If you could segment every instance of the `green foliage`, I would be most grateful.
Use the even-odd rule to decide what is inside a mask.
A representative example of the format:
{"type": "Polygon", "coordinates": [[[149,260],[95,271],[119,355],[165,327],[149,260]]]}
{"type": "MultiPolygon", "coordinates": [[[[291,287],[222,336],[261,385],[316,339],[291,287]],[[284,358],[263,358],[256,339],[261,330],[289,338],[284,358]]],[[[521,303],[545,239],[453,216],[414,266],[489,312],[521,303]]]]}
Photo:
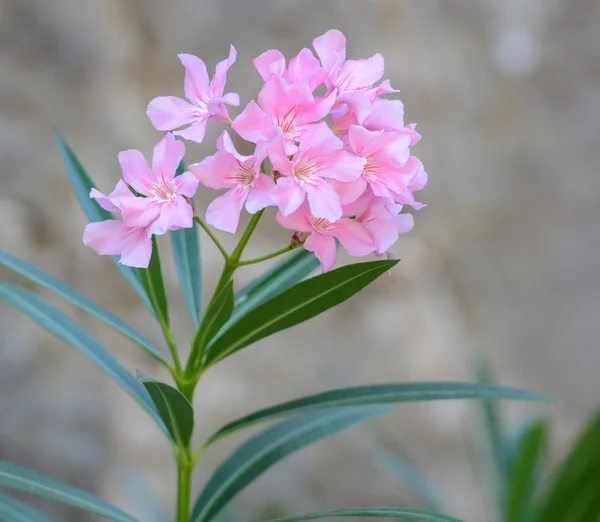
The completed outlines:
{"type": "Polygon", "coordinates": [[[188,310],[195,326],[199,326],[200,320],[201,298],[201,269],[197,226],[195,222],[192,227],[187,229],[183,228],[170,233],[175,262],[182,291],[184,295],[188,310]]]}
{"type": "Polygon", "coordinates": [[[445,522],[461,522],[459,519],[445,515],[422,510],[387,507],[377,507],[373,508],[361,508],[318,512],[275,519],[268,522],[299,522],[309,520],[333,518],[364,517],[391,518],[416,521],[445,522]]]}
{"type": "MultiPolygon", "coordinates": [[[[37,472],[0,460],[0,486],[14,489],[76,507],[88,512],[119,522],[138,522],[134,518],[115,507],[89,493],[37,472]]],[[[0,498],[0,506],[4,499],[0,498]]]]}
{"type": "Polygon", "coordinates": [[[0,491],[0,519],[4,522],[54,522],[49,517],[25,504],[0,491]]]}
{"type": "Polygon", "coordinates": [[[160,257],[155,237],[154,235],[152,238],[152,254],[148,268],[140,271],[142,275],[142,283],[151,303],[152,308],[161,325],[168,327],[169,323],[168,303],[162,275],[160,257]]]}

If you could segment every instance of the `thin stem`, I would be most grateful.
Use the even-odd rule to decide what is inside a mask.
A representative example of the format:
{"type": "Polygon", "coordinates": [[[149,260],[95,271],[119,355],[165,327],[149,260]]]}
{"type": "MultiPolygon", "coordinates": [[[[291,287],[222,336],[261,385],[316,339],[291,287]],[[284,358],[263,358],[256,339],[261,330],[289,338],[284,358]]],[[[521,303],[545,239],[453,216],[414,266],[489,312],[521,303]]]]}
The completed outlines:
{"type": "Polygon", "coordinates": [[[199,447],[193,455],[191,459],[192,466],[196,466],[195,465],[197,461],[209,447],[211,445],[208,443],[206,443],[199,447]]]}
{"type": "Polygon", "coordinates": [[[244,266],[253,264],[257,263],[273,258],[291,251],[300,246],[300,243],[295,245],[289,245],[270,254],[263,256],[246,260],[240,261],[237,264],[237,266],[244,266]]]}
{"type": "Polygon", "coordinates": [[[180,374],[182,369],[177,347],[171,329],[162,321],[160,321],[164,336],[169,348],[174,364],[174,369],[176,374],[180,374]]]}
{"type": "Polygon", "coordinates": [[[231,255],[231,260],[233,265],[236,265],[233,269],[237,268],[237,265],[242,253],[257,225],[264,212],[264,209],[259,211],[253,215],[244,232],[238,244],[234,250],[231,255]]]}
{"type": "Polygon", "coordinates": [[[193,468],[193,463],[189,447],[179,449],[177,462],[178,466],[178,486],[177,509],[177,522],[189,522],[189,511],[191,484],[191,480],[193,468]]]}
{"type": "Polygon", "coordinates": [[[227,262],[229,259],[229,255],[223,246],[205,222],[198,216],[194,216],[194,220],[201,226],[217,247],[227,262]]]}

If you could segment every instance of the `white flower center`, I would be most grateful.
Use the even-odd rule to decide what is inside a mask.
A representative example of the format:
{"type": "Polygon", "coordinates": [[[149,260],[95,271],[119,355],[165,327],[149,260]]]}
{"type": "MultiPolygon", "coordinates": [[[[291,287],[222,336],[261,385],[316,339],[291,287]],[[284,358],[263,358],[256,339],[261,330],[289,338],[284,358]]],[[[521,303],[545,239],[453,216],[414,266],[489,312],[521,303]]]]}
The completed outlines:
{"type": "Polygon", "coordinates": [[[228,177],[231,181],[239,185],[250,185],[254,181],[256,173],[253,166],[247,163],[237,160],[237,167],[233,173],[228,177]]]}
{"type": "Polygon", "coordinates": [[[176,194],[176,190],[174,185],[173,180],[164,179],[161,175],[158,182],[152,184],[149,188],[149,192],[155,199],[159,201],[166,202],[170,201],[174,198],[176,194]]]}

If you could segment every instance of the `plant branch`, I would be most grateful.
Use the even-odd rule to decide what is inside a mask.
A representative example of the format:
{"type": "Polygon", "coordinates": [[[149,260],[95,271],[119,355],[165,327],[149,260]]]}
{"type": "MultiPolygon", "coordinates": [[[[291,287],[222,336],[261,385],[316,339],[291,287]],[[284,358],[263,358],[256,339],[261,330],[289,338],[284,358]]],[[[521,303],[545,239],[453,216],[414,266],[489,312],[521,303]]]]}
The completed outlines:
{"type": "Polygon", "coordinates": [[[244,266],[253,264],[257,263],[273,258],[291,251],[302,245],[298,244],[293,245],[291,244],[283,248],[264,256],[259,257],[241,261],[237,262],[237,266],[244,266]]]}
{"type": "Polygon", "coordinates": [[[221,253],[226,261],[230,260],[229,259],[229,255],[223,246],[205,222],[198,216],[194,216],[194,220],[201,226],[210,238],[221,253]]]}

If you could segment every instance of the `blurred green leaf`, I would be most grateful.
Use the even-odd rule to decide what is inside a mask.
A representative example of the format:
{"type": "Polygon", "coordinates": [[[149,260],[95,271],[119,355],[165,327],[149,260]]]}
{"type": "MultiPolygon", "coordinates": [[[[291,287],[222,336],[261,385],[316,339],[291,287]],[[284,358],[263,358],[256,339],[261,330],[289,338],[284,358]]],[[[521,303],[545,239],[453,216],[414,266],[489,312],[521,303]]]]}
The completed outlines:
{"type": "Polygon", "coordinates": [[[76,348],[100,367],[110,376],[126,391],[156,420],[160,427],[164,430],[164,425],[146,390],[132,375],[123,368],[111,354],[82,328],[59,310],[35,294],[19,286],[0,281],[0,300],[4,301],[29,317],[36,323],[50,333],[76,348]]]}
{"type": "Polygon", "coordinates": [[[138,380],[145,386],[169,432],[173,441],[181,448],[185,447],[189,444],[194,428],[194,415],[193,408],[189,401],[176,389],[169,385],[155,380],[144,374],[138,370],[137,375],[138,380]]]}
{"type": "Polygon", "coordinates": [[[534,498],[546,442],[548,429],[548,423],[544,420],[539,420],[528,425],[521,433],[517,441],[513,444],[511,453],[508,459],[506,470],[506,487],[505,516],[506,522],[532,522],[534,498]]]}
{"type": "Polygon", "coordinates": [[[366,420],[388,413],[391,408],[378,406],[334,409],[317,412],[299,416],[284,421],[254,436],[235,451],[213,474],[195,503],[191,518],[191,522],[208,522],[238,493],[268,469],[285,457],[315,442],[340,432],[366,420]]]}
{"type": "Polygon", "coordinates": [[[109,326],[135,342],[155,358],[164,363],[168,362],[164,356],[146,339],[116,316],[54,277],[21,259],[0,249],[0,264],[27,278],[31,281],[52,291],[84,311],[99,319],[109,326]]]}
{"type": "Polygon", "coordinates": [[[113,506],[89,493],[32,470],[21,467],[4,461],[0,461],[0,486],[14,489],[76,507],[91,513],[119,522],[137,522],[136,519],[113,506]]]}
{"type": "Polygon", "coordinates": [[[268,522],[297,522],[309,520],[333,518],[364,517],[392,518],[417,521],[442,522],[461,522],[459,519],[442,514],[422,510],[390,507],[376,507],[372,508],[360,508],[318,512],[292,516],[271,520],[268,522]]]}
{"type": "Polygon", "coordinates": [[[591,419],[580,435],[563,463],[557,471],[540,504],[535,521],[540,522],[597,522],[600,518],[600,410],[591,419]]]}
{"type": "Polygon", "coordinates": [[[475,383],[443,382],[424,382],[420,383],[396,383],[361,386],[331,390],[289,401],[256,411],[229,423],[220,429],[209,439],[209,443],[252,425],[286,415],[305,413],[317,410],[350,406],[359,406],[407,402],[459,399],[509,399],[543,401],[550,401],[546,397],[527,391],[500,386],[475,383]]]}
{"type": "Polygon", "coordinates": [[[149,265],[147,269],[141,269],[142,279],[142,283],[157,317],[162,324],[168,327],[169,325],[168,303],[162,276],[160,257],[155,236],[152,236],[152,253],[149,265]]]}
{"type": "Polygon", "coordinates": [[[4,522],[53,522],[51,518],[20,501],[0,491],[0,519],[4,522]]]}
{"type": "MultiPolygon", "coordinates": [[[[55,136],[69,177],[79,202],[90,222],[102,221],[108,219],[112,219],[112,215],[101,207],[98,203],[89,196],[91,189],[96,187],[87,174],[79,160],[59,132],[55,128],[55,136]]],[[[154,313],[151,305],[141,283],[141,277],[139,269],[120,264],[117,256],[112,256],[113,261],[145,305],[154,313]]]]}
{"type": "Polygon", "coordinates": [[[207,363],[211,364],[228,356],[244,347],[270,335],[298,324],[318,315],[348,299],[398,263],[397,259],[392,261],[374,261],[348,265],[317,276],[297,284],[253,309],[235,323],[233,327],[226,330],[207,346],[207,363]]]}

